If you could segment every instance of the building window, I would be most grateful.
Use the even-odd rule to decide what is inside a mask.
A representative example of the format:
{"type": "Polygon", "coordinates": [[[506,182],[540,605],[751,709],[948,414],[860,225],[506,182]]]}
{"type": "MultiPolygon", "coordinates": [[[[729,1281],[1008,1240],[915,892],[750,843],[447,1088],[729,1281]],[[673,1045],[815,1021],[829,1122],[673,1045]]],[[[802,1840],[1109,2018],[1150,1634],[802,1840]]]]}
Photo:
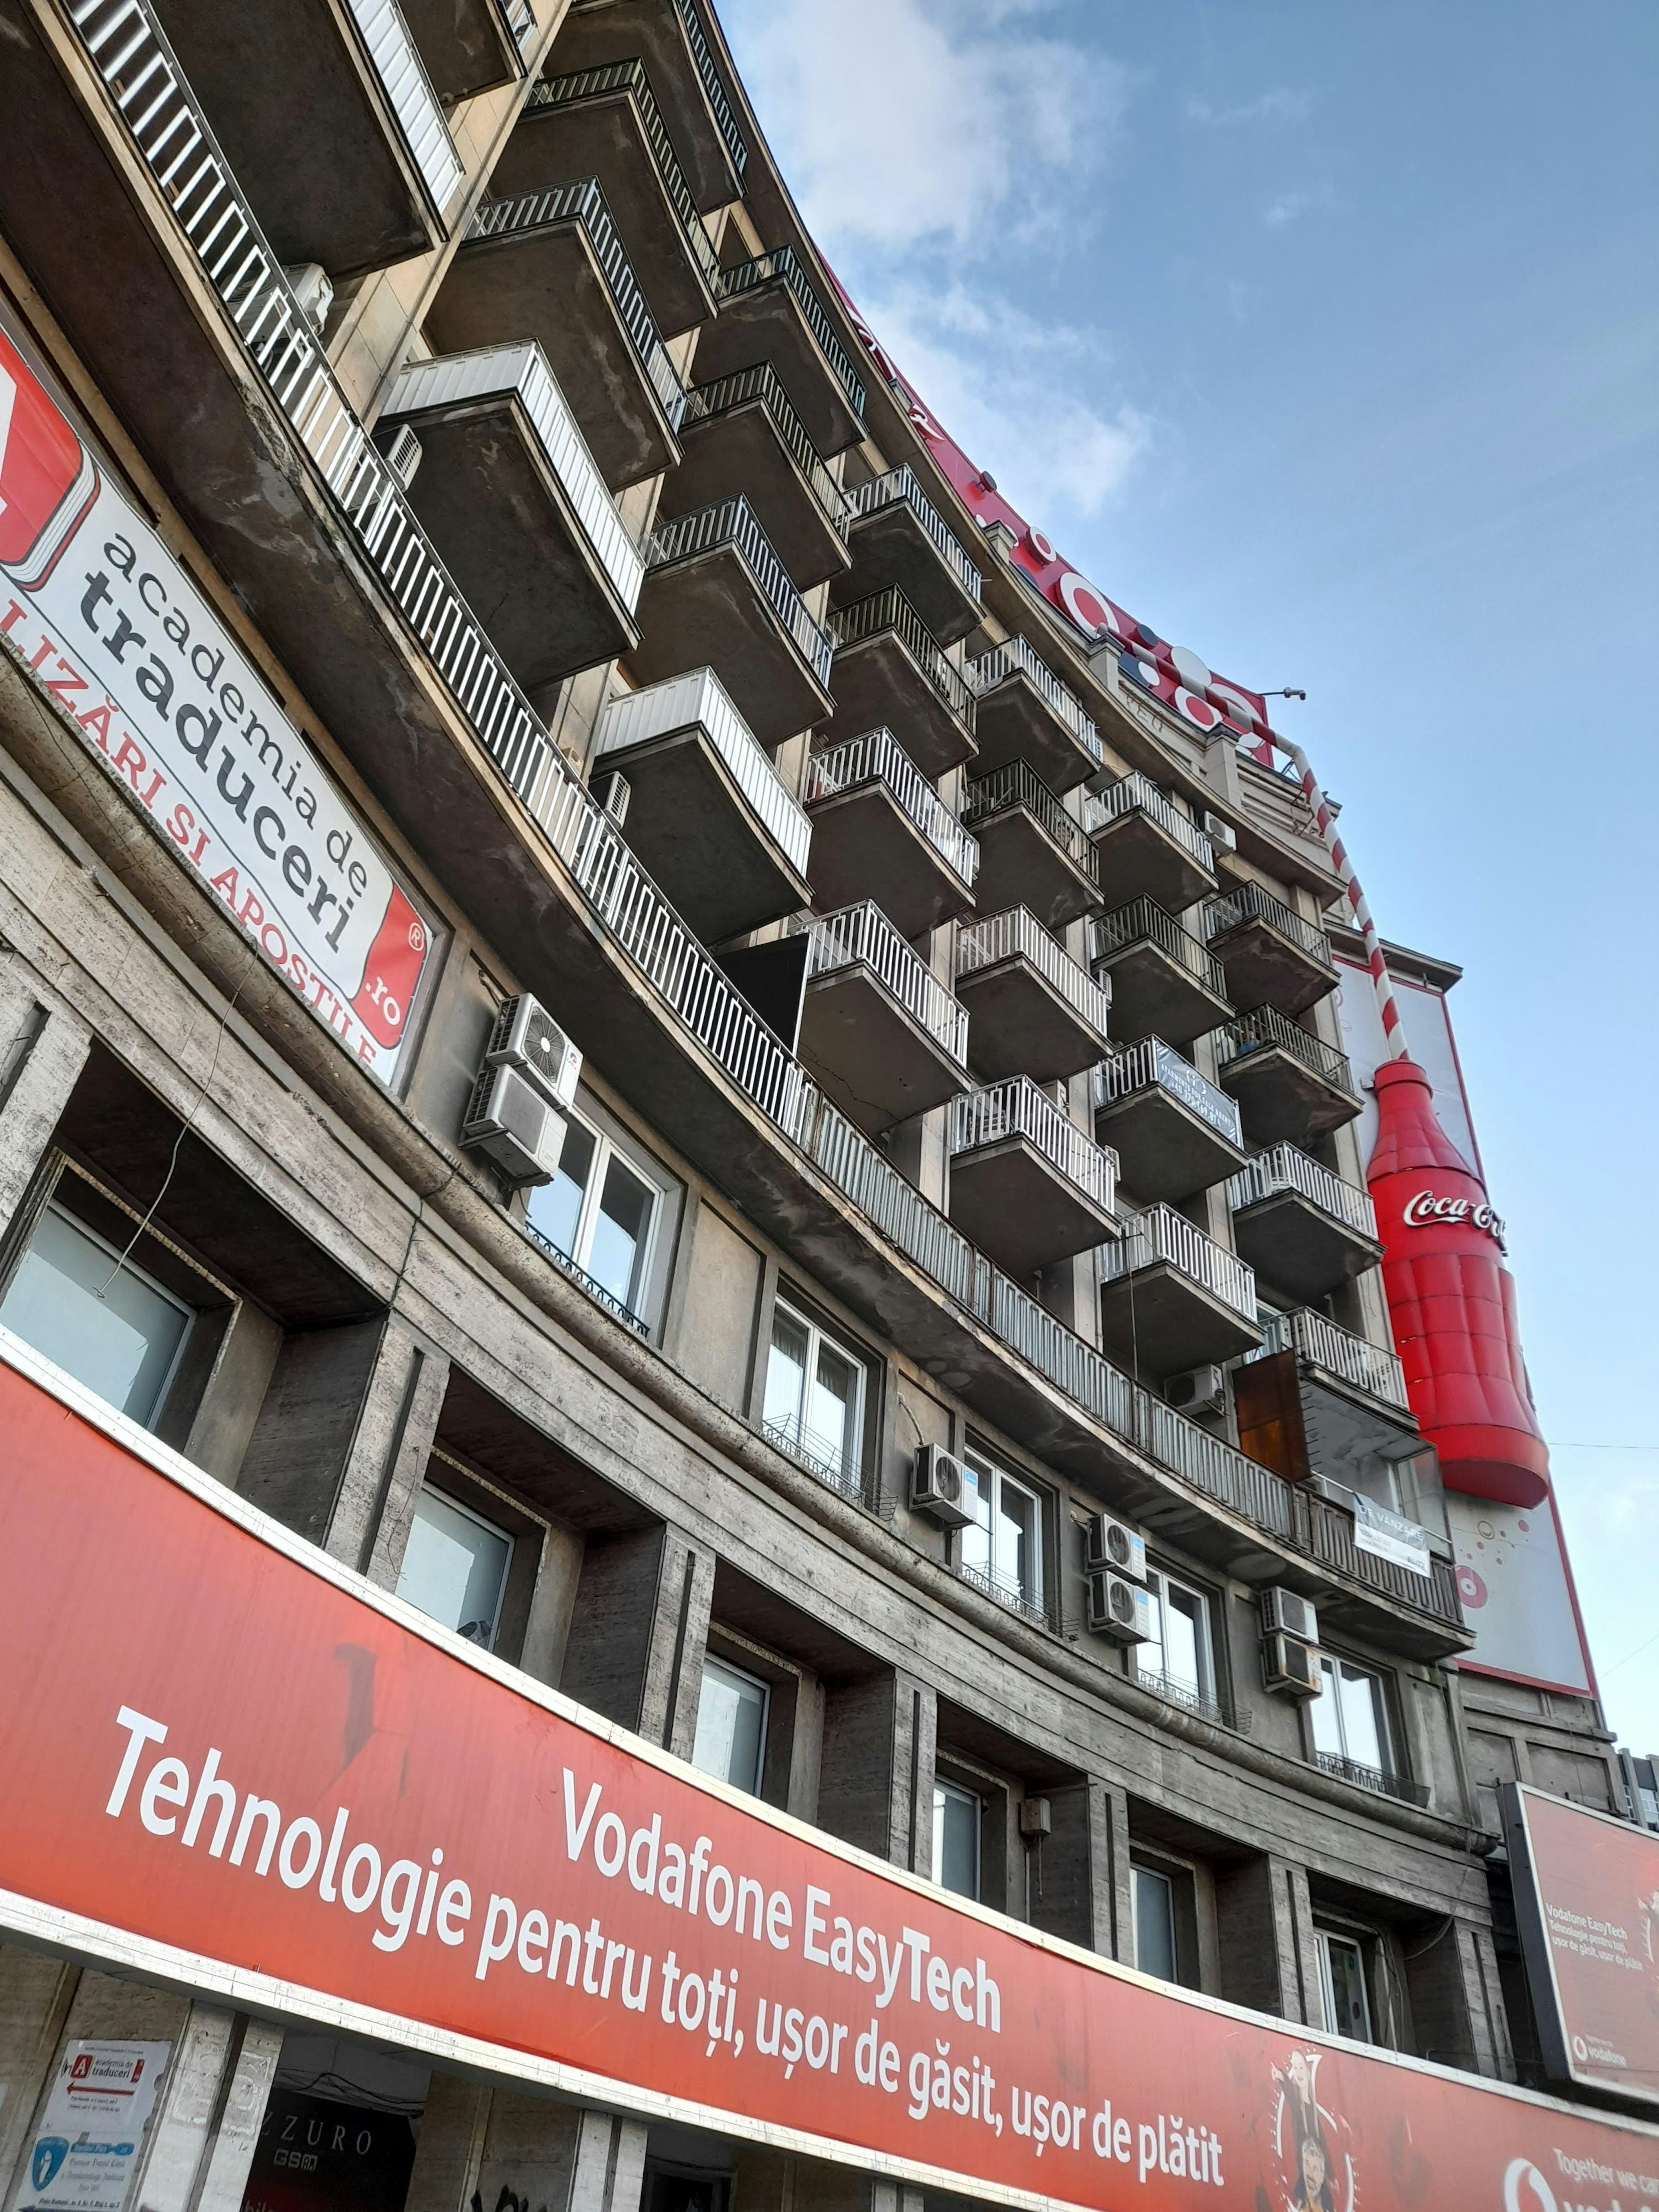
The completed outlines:
{"type": "Polygon", "coordinates": [[[1175,1886],[1170,1876],[1152,1869],[1134,1864],[1131,1869],[1133,1883],[1132,1901],[1135,1962],[1140,1971],[1173,1983],[1177,1980],[1175,1886]]]}
{"type": "Polygon", "coordinates": [[[760,1795],[763,1771],[770,1695],[769,1685],[711,1656],[705,1658],[692,1762],[701,1771],[752,1794],[760,1795]]]}
{"type": "Polygon", "coordinates": [[[948,1782],[934,1782],[932,1872],[933,1881],[957,1893],[978,1900],[981,1890],[981,1837],[982,1807],[981,1799],[972,1792],[948,1782]]]}
{"type": "Polygon", "coordinates": [[[653,1235],[662,1193],[602,1132],[572,1114],[568,1119],[558,1171],[550,1183],[537,1188],[529,1196],[527,1215],[531,1226],[630,1314],[639,1313],[648,1268],[653,1235]]]}
{"type": "Polygon", "coordinates": [[[788,1449],[817,1463],[833,1481],[844,1487],[856,1487],[861,1472],[866,1370],[863,1363],[818,1327],[779,1299],[775,1304],[763,1399],[763,1422],[788,1449]]]}
{"type": "Polygon", "coordinates": [[[978,1455],[969,1453],[963,1461],[973,1487],[963,1502],[975,1514],[973,1522],[959,1532],[957,1565],[961,1570],[999,1595],[1034,1611],[1042,1610],[1043,1586],[1042,1499],[1034,1489],[978,1455]]]}
{"type": "Polygon", "coordinates": [[[1205,1594],[1163,1572],[1151,1572],[1146,1585],[1152,1601],[1154,1637],[1133,1648],[1136,1672],[1162,1693],[1196,1705],[1214,1704],[1216,1694],[1210,1601],[1205,1594]]]}
{"type": "Polygon", "coordinates": [[[114,1407],[144,1426],[154,1426],[175,1372],[194,1316],[192,1310],[54,1202],[46,1206],[0,1307],[0,1322],[114,1407]]]}
{"type": "Polygon", "coordinates": [[[443,1492],[424,1486],[418,1496],[397,1587],[398,1595],[447,1628],[487,1650],[494,1649],[514,1544],[511,1535],[443,1492]]]}
{"type": "Polygon", "coordinates": [[[1384,1774],[1395,1773],[1384,1679],[1376,1672],[1326,1654],[1320,1660],[1324,1689],[1320,1696],[1309,1700],[1315,1746],[1322,1761],[1355,1765],[1384,1774]]]}
{"type": "Polygon", "coordinates": [[[1357,1938],[1316,1928],[1322,1996],[1328,2025],[1333,2032],[1355,2040],[1369,2043],[1374,2041],[1363,1946],[1357,1938]]]}

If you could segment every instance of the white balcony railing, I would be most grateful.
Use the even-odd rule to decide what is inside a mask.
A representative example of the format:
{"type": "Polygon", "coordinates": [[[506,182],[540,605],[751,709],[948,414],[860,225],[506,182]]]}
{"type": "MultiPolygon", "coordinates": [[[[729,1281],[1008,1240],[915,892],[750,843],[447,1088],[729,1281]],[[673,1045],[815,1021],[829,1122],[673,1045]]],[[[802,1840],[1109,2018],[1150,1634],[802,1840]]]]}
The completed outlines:
{"type": "Polygon", "coordinates": [[[1143,1039],[1097,1066],[1094,1076],[1094,1104],[1098,1109],[1139,1091],[1157,1087],[1183,1103],[1236,1146],[1243,1146],[1240,1110],[1236,1101],[1212,1084],[1188,1060],[1155,1035],[1143,1039]]]}
{"type": "Polygon", "coordinates": [[[854,517],[866,516],[890,504],[902,503],[910,507],[929,538],[964,590],[977,605],[981,600],[983,580],[960,541],[952,533],[923,490],[908,464],[902,464],[849,493],[849,506],[854,517]]]}
{"type": "Polygon", "coordinates": [[[1095,1143],[1074,1125],[1028,1077],[1022,1075],[959,1096],[953,1102],[950,1149],[954,1156],[1019,1137],[1027,1139],[1069,1182],[1109,1214],[1114,1210],[1118,1162],[1115,1152],[1095,1143]]]}
{"type": "Polygon", "coordinates": [[[1215,857],[1211,842],[1147,777],[1133,769],[1106,791],[1089,796],[1085,806],[1085,827],[1091,835],[1112,821],[1138,811],[1153,821],[1200,866],[1212,874],[1215,857]]]}
{"type": "Polygon", "coordinates": [[[1234,1212],[1280,1192],[1292,1190],[1361,1236],[1374,1239],[1377,1234],[1374,1207],[1367,1191],[1347,1182],[1290,1142],[1281,1142],[1256,1154],[1228,1182],[1228,1199],[1234,1212]]]}
{"type": "Polygon", "coordinates": [[[1023,907],[1003,910],[980,921],[958,925],[956,966],[957,980],[1017,956],[1028,959],[1104,1040],[1108,1030],[1111,993],[1068,956],[1055,939],[1023,907]]]}
{"type": "Polygon", "coordinates": [[[1302,1307],[1285,1313],[1263,1312],[1259,1317],[1267,1332],[1267,1341],[1260,1350],[1245,1356],[1249,1359],[1264,1357],[1292,1347],[1309,1364],[1376,1399],[1408,1413],[1409,1403],[1401,1362],[1395,1352],[1381,1348],[1313,1310],[1302,1307]]]}
{"type": "Polygon", "coordinates": [[[465,173],[441,106],[423,66],[397,0],[348,0],[348,4],[438,213],[443,216],[465,173]]]}
{"type": "Polygon", "coordinates": [[[981,696],[1015,673],[1023,673],[1095,759],[1104,757],[1097,727],[1075,695],[1046,665],[1023,636],[1016,634],[985,654],[965,663],[964,674],[975,696],[981,696]]]}
{"type": "Polygon", "coordinates": [[[902,811],[950,866],[965,887],[971,889],[979,870],[979,844],[941,800],[889,730],[882,726],[813,754],[809,762],[802,799],[809,807],[868,781],[881,781],[902,811]]]}
{"type": "Polygon", "coordinates": [[[1113,1280],[1159,1261],[1171,1266],[1254,1323],[1257,1315],[1255,1271],[1166,1204],[1161,1202],[1129,1218],[1121,1243],[1102,1247],[1102,1280],[1113,1280]]]}
{"type": "Polygon", "coordinates": [[[739,495],[693,513],[659,529],[652,536],[647,550],[647,564],[652,569],[670,566],[726,544],[734,545],[747,562],[763,595],[818,681],[827,689],[834,649],[833,641],[815,620],[769,543],[746,497],[739,495]]]}
{"type": "Polygon", "coordinates": [[[702,730],[762,823],[799,873],[805,873],[811,836],[811,821],[784,783],[711,669],[705,667],[613,699],[600,715],[594,751],[597,757],[695,726],[702,730]]]}
{"type": "Polygon", "coordinates": [[[414,362],[399,373],[386,406],[387,418],[491,398],[516,397],[535,433],[538,441],[618,596],[631,614],[638,602],[645,568],[538,343],[526,341],[414,362]]]}
{"type": "Polygon", "coordinates": [[[801,915],[790,922],[788,933],[808,933],[811,940],[807,972],[808,980],[861,964],[869,967],[918,1023],[960,1065],[964,1065],[969,1014],[938,980],[873,902],[866,901],[823,916],[801,915]]]}
{"type": "Polygon", "coordinates": [[[1328,935],[1253,880],[1239,885],[1237,890],[1211,901],[1206,910],[1206,934],[1212,941],[1253,919],[1262,922],[1324,967],[1334,970],[1334,963],[1328,935]]]}

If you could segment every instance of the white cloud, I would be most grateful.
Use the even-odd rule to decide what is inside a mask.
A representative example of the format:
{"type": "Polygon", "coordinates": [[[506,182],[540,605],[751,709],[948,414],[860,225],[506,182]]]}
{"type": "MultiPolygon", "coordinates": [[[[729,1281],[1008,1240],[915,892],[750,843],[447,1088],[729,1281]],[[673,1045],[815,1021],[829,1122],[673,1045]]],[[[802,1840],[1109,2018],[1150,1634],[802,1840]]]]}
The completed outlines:
{"type": "Polygon", "coordinates": [[[1192,96],[1185,103],[1188,119],[1209,126],[1224,128],[1255,123],[1297,123],[1308,118],[1314,103],[1309,93],[1279,86],[1270,89],[1252,100],[1240,105],[1221,106],[1192,96]]]}
{"type": "Polygon", "coordinates": [[[1336,195],[1327,183],[1310,189],[1288,191],[1279,194],[1264,208],[1261,219],[1265,226],[1270,228],[1284,228],[1311,212],[1332,209],[1337,205],[1336,195]]]}

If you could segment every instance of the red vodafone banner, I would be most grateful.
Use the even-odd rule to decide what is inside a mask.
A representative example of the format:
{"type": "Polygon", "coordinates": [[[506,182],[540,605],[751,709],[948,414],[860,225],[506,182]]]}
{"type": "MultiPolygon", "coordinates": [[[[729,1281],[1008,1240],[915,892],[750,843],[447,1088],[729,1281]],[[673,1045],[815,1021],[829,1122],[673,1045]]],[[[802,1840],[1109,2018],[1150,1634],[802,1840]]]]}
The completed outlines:
{"type": "Polygon", "coordinates": [[[1188,1996],[1008,1923],[841,1847],[584,1715],[328,1562],[76,1392],[6,1340],[0,1392],[0,1922],[52,1939],[41,1904],[80,1917],[78,1948],[131,1965],[160,1957],[186,1981],[234,1966],[236,2000],[434,2050],[439,2030],[469,2065],[1008,2202],[1164,2209],[1246,2204],[1263,2212],[1426,2212],[1439,2206],[1523,2212],[1659,2203],[1659,2135],[1188,1996]]]}

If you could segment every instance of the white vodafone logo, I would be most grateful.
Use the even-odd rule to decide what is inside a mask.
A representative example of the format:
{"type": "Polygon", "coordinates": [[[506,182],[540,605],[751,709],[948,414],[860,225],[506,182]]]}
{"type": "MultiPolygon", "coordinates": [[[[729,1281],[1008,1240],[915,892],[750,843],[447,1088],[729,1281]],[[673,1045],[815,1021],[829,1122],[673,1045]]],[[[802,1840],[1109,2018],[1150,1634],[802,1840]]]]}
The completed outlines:
{"type": "Polygon", "coordinates": [[[1557,2202],[1546,2179],[1533,2163],[1523,2157],[1512,2160],[1504,2177],[1504,2212],[1558,2212],[1557,2202]]]}

